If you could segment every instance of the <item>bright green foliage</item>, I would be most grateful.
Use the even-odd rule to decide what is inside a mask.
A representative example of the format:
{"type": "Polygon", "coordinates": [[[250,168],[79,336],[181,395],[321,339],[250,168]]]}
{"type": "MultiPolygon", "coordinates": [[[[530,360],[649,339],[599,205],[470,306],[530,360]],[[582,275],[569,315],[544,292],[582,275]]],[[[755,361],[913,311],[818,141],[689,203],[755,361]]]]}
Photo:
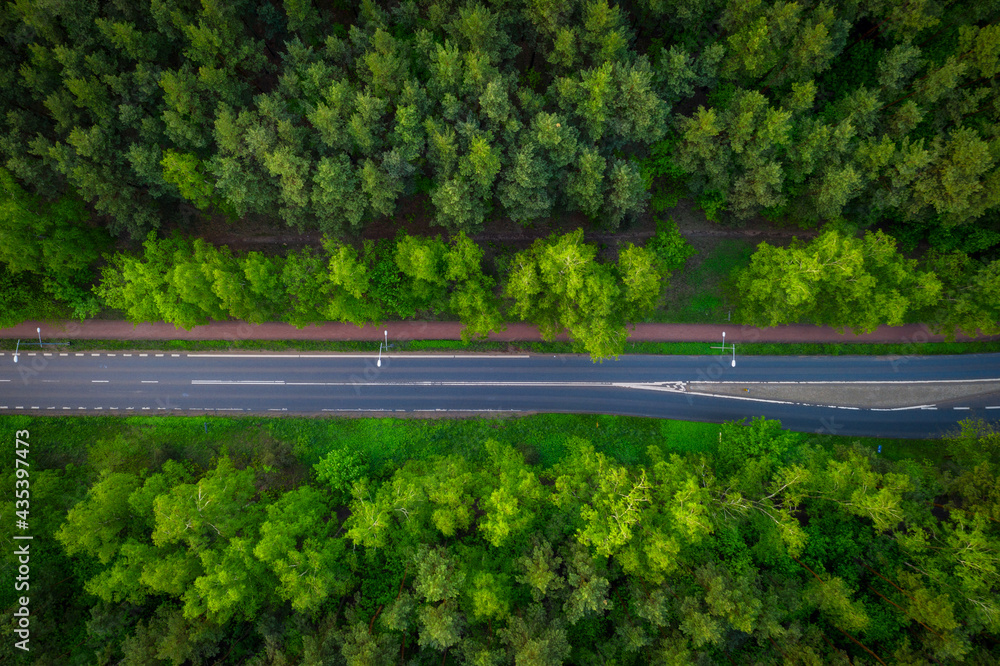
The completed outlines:
{"type": "Polygon", "coordinates": [[[897,252],[894,240],[881,232],[867,233],[863,239],[856,239],[832,229],[825,232],[808,244],[797,242],[788,248],[777,248],[761,242],[749,266],[736,277],[740,308],[737,315],[746,323],[767,326],[804,320],[840,327],[849,326],[857,332],[871,331],[881,324],[897,325],[903,323],[909,313],[936,302],[942,286],[933,274],[916,270],[916,262],[905,258],[897,252]]]}
{"type": "MultiPolygon", "coordinates": [[[[858,444],[834,449],[799,443],[771,420],[721,425],[719,453],[680,456],[650,445],[646,464],[627,464],[611,451],[576,437],[559,442],[566,451],[551,467],[528,465],[512,444],[486,440],[475,459],[454,455],[407,460],[387,480],[357,480],[348,512],[337,511],[324,481],[286,489],[222,457],[213,469],[167,460],[161,470],[141,475],[111,471],[119,462],[90,450],[87,464],[113,466],[87,483],[89,493],[67,497],[58,542],[85,571],[84,590],[99,599],[88,625],[105,652],[123,646],[126,662],[207,658],[232,634],[232,623],[258,625],[247,636],[250,651],[288,651],[287,634],[269,622],[274,613],[306,613],[320,625],[301,628],[302,654],[341,654],[347,663],[394,663],[401,651],[437,662],[446,650],[482,664],[580,662],[580,654],[618,655],[623,664],[643,664],[651,655],[668,663],[688,663],[694,653],[782,656],[762,645],[726,647],[731,632],[779,644],[822,664],[824,645],[820,632],[844,632],[864,645],[837,643],[849,656],[863,658],[864,649],[913,661],[968,661],[984,656],[976,638],[997,631],[998,548],[996,467],[1000,441],[990,423],[966,421],[958,435],[947,438],[948,469],[880,457],[858,444]],[[118,625],[131,636],[121,642],[110,629],[118,625]],[[901,629],[908,640],[893,642],[901,629]]],[[[351,471],[351,436],[316,471],[342,489],[351,471]]],[[[36,469],[32,499],[55,500],[47,484],[60,476],[36,469]]],[[[181,423],[163,433],[174,443],[186,428],[181,423]]],[[[144,424],[143,445],[161,441],[144,424]]],[[[339,439],[343,428],[323,429],[339,439]]]]}
{"type": "Polygon", "coordinates": [[[926,319],[936,323],[935,327],[952,340],[959,329],[969,335],[975,335],[977,330],[984,334],[994,334],[1000,330],[1000,306],[997,299],[1000,294],[1000,261],[984,263],[973,260],[963,253],[932,253],[927,264],[942,283],[941,297],[921,312],[926,319]]]}
{"type": "Polygon", "coordinates": [[[396,245],[395,260],[400,272],[406,279],[404,289],[409,290],[409,297],[416,303],[418,308],[440,308],[446,294],[447,282],[445,274],[448,247],[439,237],[429,238],[406,235],[402,235],[396,245]]]}
{"type": "Polygon", "coordinates": [[[538,241],[528,250],[518,253],[504,293],[515,300],[511,312],[538,326],[544,339],[551,339],[562,329],[567,329],[570,337],[597,360],[620,353],[626,334],[624,323],[627,318],[634,320],[643,317],[658,300],[663,276],[662,269],[653,252],[633,247],[623,249],[618,267],[596,262],[596,247],[583,243],[583,230],[538,241]]]}
{"type": "Polygon", "coordinates": [[[454,598],[459,595],[465,576],[463,572],[459,570],[454,559],[446,549],[440,548],[431,548],[423,544],[413,556],[415,568],[414,591],[429,604],[434,604],[454,598]]]}
{"type": "Polygon", "coordinates": [[[289,298],[290,306],[284,320],[300,328],[309,324],[325,320],[324,312],[329,301],[328,296],[331,288],[328,273],[328,267],[324,266],[323,257],[307,249],[301,252],[294,252],[287,255],[282,271],[282,281],[284,289],[289,298]]]}
{"type": "Polygon", "coordinates": [[[624,13],[618,5],[609,5],[608,0],[583,0],[583,28],[581,35],[583,50],[587,52],[594,64],[617,62],[624,57],[631,37],[624,13]]]}
{"type": "Polygon", "coordinates": [[[811,583],[806,593],[808,602],[816,606],[833,625],[845,631],[854,633],[864,629],[870,621],[861,603],[852,599],[849,589],[841,578],[835,577],[827,581],[815,581],[811,583]]]}
{"type": "MultiPolygon", "coordinates": [[[[486,540],[498,548],[530,529],[537,516],[537,510],[543,494],[537,476],[524,462],[523,457],[512,449],[493,440],[487,440],[485,447],[489,457],[487,488],[479,505],[485,512],[478,525],[486,540]]],[[[542,585],[543,592],[548,583],[542,585]]]]}
{"type": "Polygon", "coordinates": [[[159,496],[153,503],[156,525],[151,538],[157,546],[182,542],[195,551],[202,551],[219,539],[231,539],[255,520],[252,498],[256,493],[253,484],[255,473],[253,469],[236,470],[229,458],[222,458],[214,469],[207,473],[204,478],[193,484],[183,484],[173,488],[169,494],[159,496]]]}
{"type": "Polygon", "coordinates": [[[618,269],[624,288],[623,293],[626,315],[629,321],[635,321],[647,313],[652,312],[660,300],[664,279],[666,273],[659,258],[652,250],[628,244],[619,251],[618,269]]]}
{"type": "Polygon", "coordinates": [[[746,633],[753,633],[763,606],[757,590],[756,575],[732,575],[725,566],[709,563],[698,568],[695,574],[695,578],[700,586],[705,590],[705,605],[710,616],[722,621],[734,629],[746,633]]]}
{"type": "Polygon", "coordinates": [[[997,520],[1000,515],[1000,486],[996,472],[1000,464],[1000,434],[995,426],[982,421],[964,421],[959,433],[947,439],[946,444],[949,453],[960,467],[960,473],[949,482],[950,490],[960,498],[960,504],[966,507],[972,512],[997,520]]]}
{"type": "Polygon", "coordinates": [[[390,481],[382,484],[376,492],[372,492],[370,482],[364,478],[352,485],[351,515],[343,525],[344,535],[355,544],[366,547],[383,548],[387,546],[390,535],[395,539],[420,533],[424,527],[426,497],[421,486],[413,479],[413,471],[405,468],[396,472],[390,481]]]}
{"type": "Polygon", "coordinates": [[[645,248],[653,252],[660,263],[661,269],[665,274],[683,267],[688,258],[697,252],[683,237],[673,219],[669,218],[668,220],[657,220],[656,227],[656,234],[645,243],[645,248]]]}
{"type": "Polygon", "coordinates": [[[331,595],[346,589],[347,580],[337,575],[338,561],[344,547],[343,541],[330,536],[327,528],[330,512],[323,495],[308,485],[285,494],[276,502],[267,507],[267,519],[260,527],[260,540],[252,551],[256,558],[267,564],[280,582],[278,593],[282,598],[288,600],[295,611],[304,612],[316,609],[331,595]]]}
{"type": "Polygon", "coordinates": [[[79,201],[69,196],[53,203],[44,202],[37,197],[30,196],[14,179],[8,170],[0,168],[0,259],[14,273],[25,271],[55,276],[70,274],[85,269],[96,260],[108,242],[107,233],[86,225],[88,217],[79,201]]]}
{"type": "Polygon", "coordinates": [[[482,571],[476,574],[472,579],[471,591],[469,595],[471,597],[472,615],[478,620],[500,620],[510,616],[510,601],[509,596],[510,586],[508,577],[482,571]]]}
{"type": "Polygon", "coordinates": [[[745,423],[745,419],[738,422],[724,424],[720,433],[719,448],[719,457],[721,464],[736,469],[752,459],[764,459],[774,462],[779,460],[795,440],[794,436],[782,431],[780,422],[761,418],[752,418],[749,424],[745,423]]]}
{"type": "MultiPolygon", "coordinates": [[[[223,624],[233,617],[248,619],[256,617],[260,608],[268,602],[273,588],[265,566],[252,556],[252,540],[244,538],[232,538],[224,550],[207,550],[199,553],[204,573],[195,580],[192,589],[185,594],[184,616],[190,620],[206,616],[216,623],[223,624]]],[[[294,582],[306,585],[310,582],[294,582]]],[[[293,607],[298,599],[293,599],[293,607]]]]}
{"type": "Polygon", "coordinates": [[[324,248],[329,255],[328,273],[329,281],[328,299],[323,310],[326,319],[350,322],[360,326],[379,318],[380,312],[377,306],[369,299],[370,283],[369,268],[352,246],[340,245],[328,238],[324,238],[324,248]]]}
{"type": "Polygon", "coordinates": [[[131,525],[128,497],[139,487],[139,481],[133,474],[111,473],[89,489],[87,499],[73,507],[56,536],[68,554],[83,553],[97,557],[102,564],[108,564],[120,550],[122,542],[121,536],[131,525]]]}
{"type": "Polygon", "coordinates": [[[246,303],[249,311],[241,311],[232,307],[227,308],[233,318],[242,319],[251,323],[262,323],[280,318],[287,304],[285,291],[281,279],[284,262],[282,258],[267,257],[259,252],[251,252],[236,260],[245,278],[245,284],[241,282],[241,292],[250,303],[246,303]]]}
{"type": "Polygon", "coordinates": [[[437,650],[446,650],[455,645],[460,640],[464,622],[455,605],[447,602],[436,606],[428,605],[422,606],[418,612],[418,622],[420,626],[419,641],[419,646],[428,646],[437,650]]]}
{"type": "Polygon", "coordinates": [[[216,271],[225,270],[228,251],[223,251],[197,237],[191,245],[191,253],[184,255],[175,252],[173,259],[174,265],[166,271],[166,280],[179,302],[175,303],[164,300],[161,307],[165,307],[165,319],[188,329],[198,323],[203,323],[209,319],[221,320],[226,318],[226,312],[214,286],[216,271]],[[171,311],[176,311],[178,315],[172,315],[171,311]]]}
{"type": "Polygon", "coordinates": [[[575,232],[535,242],[531,249],[518,253],[506,289],[506,295],[514,299],[512,313],[538,326],[544,339],[552,340],[561,329],[566,329],[572,338],[591,354],[594,360],[617,355],[623,346],[626,335],[618,307],[621,290],[611,266],[596,263],[596,247],[583,244],[583,232],[581,228],[575,232]]]}
{"type": "Polygon", "coordinates": [[[608,597],[610,586],[608,578],[604,576],[603,558],[597,559],[585,548],[577,543],[569,545],[566,561],[567,567],[567,597],[562,609],[568,623],[572,625],[585,618],[606,611],[614,606],[608,597]]]}
{"type": "Polygon", "coordinates": [[[199,309],[181,301],[175,289],[167,279],[167,273],[173,264],[175,254],[183,256],[191,252],[190,245],[176,237],[161,241],[157,240],[151,231],[144,244],[145,252],[141,258],[124,254],[115,255],[110,264],[103,269],[101,282],[94,291],[108,306],[124,311],[127,319],[135,324],[162,320],[181,325],[198,323],[201,319],[199,309]]]}
{"type": "Polygon", "coordinates": [[[473,515],[473,504],[474,498],[472,493],[475,480],[473,472],[468,466],[464,458],[448,457],[431,460],[432,471],[423,475],[423,490],[429,504],[431,524],[446,537],[451,537],[469,528],[473,515]]]}
{"type": "Polygon", "coordinates": [[[547,595],[557,591],[565,586],[565,580],[558,572],[563,559],[554,554],[551,544],[547,541],[534,540],[530,551],[526,553],[517,560],[517,566],[521,573],[516,580],[528,587],[535,602],[540,602],[547,595]]]}
{"type": "Polygon", "coordinates": [[[599,481],[589,503],[581,508],[581,518],[586,526],[576,533],[581,544],[594,546],[597,553],[604,556],[611,555],[630,540],[633,528],[640,519],[644,506],[650,501],[648,485],[644,473],[637,478],[631,478],[626,469],[610,466],[605,470],[602,464],[593,474],[599,481]]]}
{"type": "Polygon", "coordinates": [[[465,342],[475,338],[484,338],[492,331],[500,331],[506,329],[505,319],[501,311],[499,301],[493,292],[494,280],[482,272],[481,263],[483,250],[463,233],[459,232],[445,256],[445,278],[453,283],[448,305],[450,310],[455,313],[463,324],[462,338],[465,342]]]}
{"type": "Polygon", "coordinates": [[[353,452],[341,449],[333,449],[318,463],[313,466],[318,480],[326,483],[336,493],[348,493],[353,482],[362,477],[366,468],[359,455],[353,452]]]}

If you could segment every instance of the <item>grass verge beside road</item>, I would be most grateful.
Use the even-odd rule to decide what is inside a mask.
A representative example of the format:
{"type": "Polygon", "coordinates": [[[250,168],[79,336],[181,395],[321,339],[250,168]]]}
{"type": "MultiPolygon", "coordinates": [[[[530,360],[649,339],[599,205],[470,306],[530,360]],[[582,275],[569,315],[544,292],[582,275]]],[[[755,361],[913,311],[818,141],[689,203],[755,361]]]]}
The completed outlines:
{"type": "MultiPolygon", "coordinates": [[[[284,340],[172,340],[97,340],[79,339],[66,346],[45,346],[42,351],[49,353],[98,350],[176,351],[222,351],[361,352],[378,353],[379,342],[360,341],[284,340]]],[[[932,355],[1000,352],[1000,341],[944,342],[889,344],[853,343],[755,343],[737,344],[736,356],[757,355],[932,355]]],[[[389,353],[420,351],[507,353],[511,352],[556,353],[578,353],[571,342],[543,342],[529,341],[465,343],[455,340],[390,341],[389,353]]],[[[634,354],[683,355],[708,355],[721,353],[713,348],[720,342],[627,342],[624,353],[634,354]]],[[[16,340],[0,340],[0,350],[14,351],[16,340]]],[[[37,345],[22,341],[21,353],[39,352],[37,345]]]]}
{"type": "MultiPolygon", "coordinates": [[[[41,468],[61,468],[70,463],[94,470],[133,472],[161,464],[165,459],[186,460],[205,468],[226,451],[237,461],[265,471],[269,467],[298,470],[296,475],[307,474],[310,467],[336,448],[359,454],[371,476],[387,476],[407,460],[459,453],[474,462],[484,459],[483,443],[491,438],[518,448],[529,464],[549,468],[567,453],[567,439],[575,436],[590,441],[596,449],[622,464],[650,464],[647,448],[654,445],[666,453],[714,453],[718,445],[719,424],[619,416],[558,414],[540,414],[497,418],[330,418],[190,417],[184,416],[132,417],[90,416],[70,418],[0,415],[0,426],[6,432],[31,428],[33,464],[41,468]]],[[[883,456],[893,459],[931,459],[939,463],[944,451],[937,441],[864,438],[797,433],[800,442],[831,448],[860,442],[874,451],[881,444],[883,456]]]]}

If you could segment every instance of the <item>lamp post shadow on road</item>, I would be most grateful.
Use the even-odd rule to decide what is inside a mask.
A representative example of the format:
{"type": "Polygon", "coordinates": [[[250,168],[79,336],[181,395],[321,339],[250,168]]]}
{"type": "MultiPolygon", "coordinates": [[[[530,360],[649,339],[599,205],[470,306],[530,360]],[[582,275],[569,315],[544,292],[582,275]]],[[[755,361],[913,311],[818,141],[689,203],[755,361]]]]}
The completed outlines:
{"type": "MultiPolygon", "coordinates": [[[[712,349],[721,349],[724,355],[726,347],[725,339],[726,333],[722,332],[723,341],[721,347],[712,347],[712,349]]],[[[733,355],[731,363],[731,367],[736,367],[735,354],[735,343],[732,343],[732,349],[733,355]]]]}
{"type": "Polygon", "coordinates": [[[38,343],[40,348],[46,345],[69,345],[71,342],[53,342],[43,343],[41,337],[40,331],[40,327],[36,327],[36,331],[38,335],[38,343]]]}

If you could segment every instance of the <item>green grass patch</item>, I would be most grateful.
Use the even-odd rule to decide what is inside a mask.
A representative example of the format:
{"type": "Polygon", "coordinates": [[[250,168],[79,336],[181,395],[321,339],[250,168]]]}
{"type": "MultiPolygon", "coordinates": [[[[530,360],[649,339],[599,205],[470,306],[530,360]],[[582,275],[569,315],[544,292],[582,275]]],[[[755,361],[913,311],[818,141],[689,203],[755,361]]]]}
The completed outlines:
{"type": "MultiPolygon", "coordinates": [[[[349,352],[378,353],[379,341],[263,340],[146,341],[140,340],[74,340],[64,351],[226,351],[349,352]]],[[[1000,341],[976,341],[972,342],[895,343],[881,344],[847,342],[839,343],[737,343],[737,355],[932,355],[1000,352],[1000,341]]],[[[496,352],[575,353],[572,342],[512,341],[508,342],[474,341],[467,344],[457,340],[416,340],[390,342],[390,353],[421,351],[464,352],[496,352]]],[[[681,355],[704,355],[719,354],[711,348],[722,340],[707,342],[649,342],[639,341],[626,343],[624,354],[681,355]]],[[[14,340],[0,340],[0,350],[14,351],[14,340]]],[[[37,350],[21,345],[21,352],[37,350]]]]}
{"type": "Polygon", "coordinates": [[[748,265],[754,248],[750,242],[742,239],[724,239],[702,255],[696,255],[687,261],[686,268],[675,271],[671,278],[671,293],[662,309],[655,313],[655,320],[661,322],[684,323],[716,323],[725,320],[732,306],[727,297],[726,283],[734,272],[748,265]]]}
{"type": "MultiPolygon", "coordinates": [[[[203,470],[213,464],[214,459],[226,452],[241,464],[280,470],[287,476],[300,479],[331,450],[342,449],[360,454],[372,477],[386,477],[408,460],[453,454],[461,455],[475,463],[483,460],[483,443],[491,438],[519,449],[528,463],[547,470],[565,456],[569,437],[580,437],[620,464],[649,465],[648,447],[655,446],[665,454],[714,453],[718,447],[719,424],[623,416],[559,414],[541,414],[515,417],[422,419],[412,418],[286,418],[157,416],[145,417],[32,417],[20,415],[0,415],[0,425],[6,433],[27,428],[31,433],[33,465],[40,469],[64,468],[71,463],[93,478],[102,469],[139,473],[144,469],[156,469],[167,459],[182,460],[203,470]]],[[[875,451],[881,443],[883,456],[892,459],[928,459],[940,464],[944,451],[939,442],[927,440],[884,439],[802,434],[799,440],[830,448],[859,442],[875,451]]]]}

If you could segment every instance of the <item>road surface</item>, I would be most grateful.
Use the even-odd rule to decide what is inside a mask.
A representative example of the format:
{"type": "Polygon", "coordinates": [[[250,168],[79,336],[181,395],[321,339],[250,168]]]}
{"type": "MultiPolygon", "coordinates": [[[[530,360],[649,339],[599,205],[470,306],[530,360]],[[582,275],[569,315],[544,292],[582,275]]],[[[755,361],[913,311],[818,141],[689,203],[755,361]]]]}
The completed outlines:
{"type": "Polygon", "coordinates": [[[570,412],[615,414],[719,422],[754,416],[780,419],[786,427],[800,431],[846,435],[921,438],[938,437],[967,417],[1000,420],[1000,395],[983,395],[906,409],[857,409],[689,393],[687,383],[711,381],[861,381],[1000,380],[1000,354],[916,357],[821,356],[813,357],[738,357],[734,368],[729,356],[662,356],[630,355],[595,365],[584,355],[383,354],[379,368],[376,354],[115,353],[62,351],[54,347],[50,351],[22,352],[16,365],[10,352],[0,353],[0,413],[73,414],[335,414],[347,412],[570,412]]]}

